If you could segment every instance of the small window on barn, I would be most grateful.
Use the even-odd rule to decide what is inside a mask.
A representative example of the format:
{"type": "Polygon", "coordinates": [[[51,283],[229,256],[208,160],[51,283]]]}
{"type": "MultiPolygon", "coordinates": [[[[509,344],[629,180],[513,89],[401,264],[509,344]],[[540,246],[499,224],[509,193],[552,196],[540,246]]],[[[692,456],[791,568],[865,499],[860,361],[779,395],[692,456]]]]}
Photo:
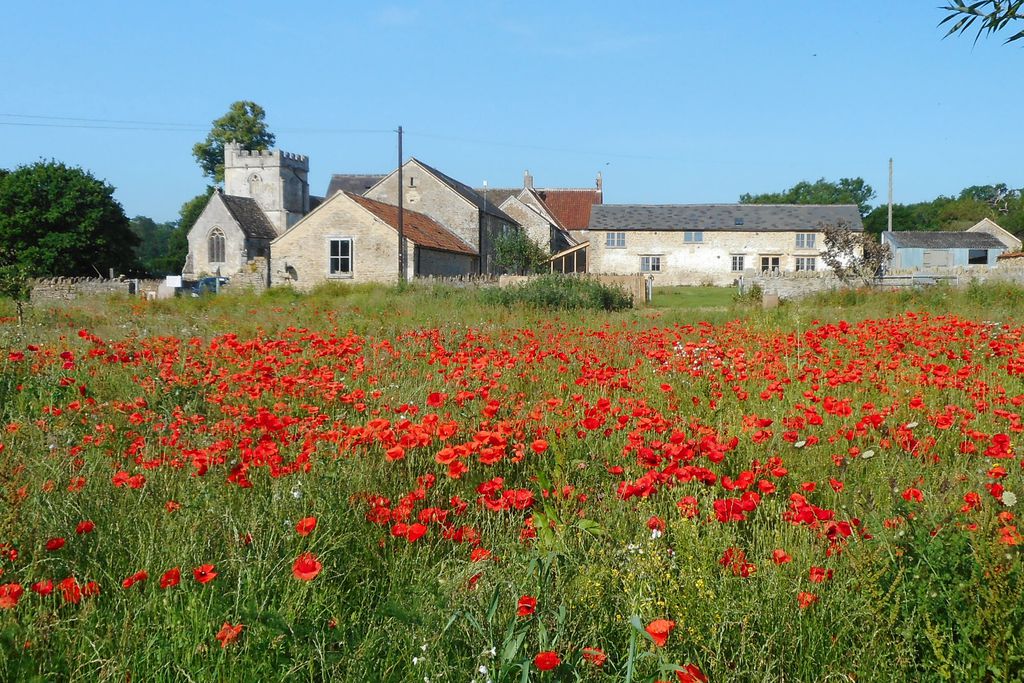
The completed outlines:
{"type": "Polygon", "coordinates": [[[351,277],[353,272],[352,263],[353,259],[352,238],[331,238],[329,241],[329,252],[328,275],[335,277],[351,277]]]}
{"type": "Polygon", "coordinates": [[[625,248],[626,239],[625,232],[606,232],[606,248],[625,248]]]}
{"type": "Polygon", "coordinates": [[[641,272],[649,273],[652,272],[661,272],[661,255],[648,255],[646,256],[641,256],[641,272]]]}
{"type": "Polygon", "coordinates": [[[796,233],[796,249],[811,249],[815,248],[815,237],[817,236],[813,233],[796,233]]]}
{"type": "Polygon", "coordinates": [[[988,265],[988,259],[987,250],[983,249],[970,249],[968,252],[968,264],[973,265],[988,265]]]}
{"type": "Polygon", "coordinates": [[[735,226],[743,226],[744,224],[744,218],[740,217],[736,218],[735,219],[735,223],[734,221],[735,226]]]}
{"type": "Polygon", "coordinates": [[[703,243],[703,231],[684,231],[684,243],[703,243]]]}

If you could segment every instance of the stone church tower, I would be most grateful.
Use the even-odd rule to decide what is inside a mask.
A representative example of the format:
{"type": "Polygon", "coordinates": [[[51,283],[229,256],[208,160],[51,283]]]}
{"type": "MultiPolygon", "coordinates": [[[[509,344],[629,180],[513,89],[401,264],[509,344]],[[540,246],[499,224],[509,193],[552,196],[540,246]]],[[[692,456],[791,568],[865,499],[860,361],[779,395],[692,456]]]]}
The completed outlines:
{"type": "Polygon", "coordinates": [[[309,165],[308,157],[275,149],[262,151],[242,149],[240,143],[230,142],[225,145],[224,176],[224,195],[253,198],[265,213],[279,235],[283,233],[309,212],[310,200],[308,179],[309,165]]]}

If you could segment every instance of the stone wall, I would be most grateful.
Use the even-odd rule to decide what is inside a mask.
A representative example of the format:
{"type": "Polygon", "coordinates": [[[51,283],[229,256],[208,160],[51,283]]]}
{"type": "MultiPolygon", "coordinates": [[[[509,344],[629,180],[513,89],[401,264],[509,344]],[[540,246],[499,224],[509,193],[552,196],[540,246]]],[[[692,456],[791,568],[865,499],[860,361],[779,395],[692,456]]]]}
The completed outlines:
{"type": "Polygon", "coordinates": [[[116,279],[75,277],[60,277],[56,278],[44,278],[32,280],[30,297],[31,301],[46,301],[73,300],[83,296],[94,296],[120,294],[145,296],[149,292],[155,292],[163,280],[139,280],[123,278],[116,279]]]}
{"type": "Polygon", "coordinates": [[[268,272],[269,264],[267,259],[258,257],[251,260],[238,272],[231,277],[229,285],[231,290],[249,290],[262,291],[268,288],[268,272]]]}

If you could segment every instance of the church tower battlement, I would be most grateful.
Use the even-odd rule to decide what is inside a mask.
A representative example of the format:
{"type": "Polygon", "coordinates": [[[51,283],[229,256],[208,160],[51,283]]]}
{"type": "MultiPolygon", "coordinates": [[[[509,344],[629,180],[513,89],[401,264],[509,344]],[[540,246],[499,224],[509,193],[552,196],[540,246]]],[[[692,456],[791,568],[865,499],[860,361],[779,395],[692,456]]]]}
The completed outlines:
{"type": "Polygon", "coordinates": [[[259,204],[280,235],[309,212],[309,160],[307,156],[274,149],[268,150],[244,150],[239,143],[230,142],[224,145],[224,192],[228,195],[253,198],[259,204]]]}

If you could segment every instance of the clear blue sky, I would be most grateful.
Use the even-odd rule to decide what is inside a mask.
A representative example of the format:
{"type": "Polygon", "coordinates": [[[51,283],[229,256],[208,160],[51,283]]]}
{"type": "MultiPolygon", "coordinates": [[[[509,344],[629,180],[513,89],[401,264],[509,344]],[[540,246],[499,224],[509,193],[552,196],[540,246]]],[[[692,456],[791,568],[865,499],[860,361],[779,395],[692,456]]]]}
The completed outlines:
{"type": "Polygon", "coordinates": [[[88,169],[114,186],[127,213],[167,220],[206,185],[190,149],[235,99],[261,103],[281,149],[311,156],[311,192],[323,195],[331,173],[387,172],[397,160],[396,126],[406,128],[405,151],[472,185],[519,186],[527,168],[541,187],[587,187],[603,172],[606,203],[734,203],[742,192],[778,191],[804,179],[863,176],[885,202],[888,157],[896,158],[896,202],[914,202],[992,181],[1024,186],[1018,129],[1024,98],[1019,81],[1024,49],[995,38],[942,38],[940,0],[877,0],[873,2],[718,0],[664,2],[292,2],[125,2],[7,2],[0,8],[2,81],[0,92],[0,168],[51,158],[88,169]]]}

